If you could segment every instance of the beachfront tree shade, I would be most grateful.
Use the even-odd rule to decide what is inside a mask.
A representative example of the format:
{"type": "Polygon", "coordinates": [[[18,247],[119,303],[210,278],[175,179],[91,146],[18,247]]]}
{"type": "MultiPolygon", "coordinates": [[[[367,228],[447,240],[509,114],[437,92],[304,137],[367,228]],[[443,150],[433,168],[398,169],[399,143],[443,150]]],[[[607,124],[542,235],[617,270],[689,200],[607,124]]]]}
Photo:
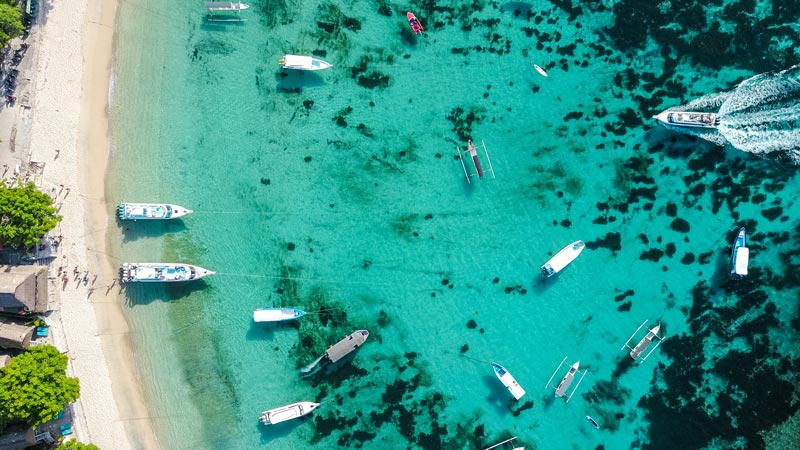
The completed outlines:
{"type": "Polygon", "coordinates": [[[16,249],[36,245],[41,237],[54,228],[61,219],[56,213],[51,197],[36,189],[35,185],[30,182],[26,184],[20,184],[11,188],[6,187],[4,183],[0,183],[0,244],[5,247],[10,247],[16,249]]]}
{"type": "Polygon", "coordinates": [[[50,345],[38,345],[32,347],[27,351],[11,359],[10,363],[0,370],[0,431],[11,421],[21,420],[32,426],[37,426],[57,417],[67,404],[76,400],[79,396],[79,379],[66,376],[67,356],[60,353],[58,349],[50,345]]]}
{"type": "Polygon", "coordinates": [[[24,31],[24,27],[21,21],[22,14],[20,8],[17,6],[12,6],[10,0],[0,0],[0,48],[5,47],[11,39],[22,35],[24,31]]]}
{"type": "Polygon", "coordinates": [[[93,444],[84,444],[75,440],[68,440],[58,447],[59,450],[100,450],[97,446],[93,444]]]}

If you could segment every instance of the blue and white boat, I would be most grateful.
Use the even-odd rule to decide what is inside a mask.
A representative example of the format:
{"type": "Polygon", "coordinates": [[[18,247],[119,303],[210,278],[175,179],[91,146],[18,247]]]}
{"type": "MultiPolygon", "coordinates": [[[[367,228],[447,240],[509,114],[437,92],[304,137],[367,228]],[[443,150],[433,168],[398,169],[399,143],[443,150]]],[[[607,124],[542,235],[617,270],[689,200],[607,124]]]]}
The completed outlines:
{"type": "Polygon", "coordinates": [[[671,111],[667,110],[653,117],[666,128],[678,127],[685,128],[716,129],[720,124],[720,115],[712,113],[685,111],[671,111]]]}
{"type": "Polygon", "coordinates": [[[332,67],[332,64],[329,63],[320,59],[314,58],[310,56],[294,55],[287,54],[279,60],[279,64],[285,69],[304,70],[315,71],[325,69],[332,67]]]}
{"type": "Polygon", "coordinates": [[[215,273],[215,272],[193,265],[177,263],[123,263],[120,272],[120,280],[122,283],[133,282],[176,282],[196,280],[215,273]]]}
{"type": "Polygon", "coordinates": [[[549,278],[562,270],[569,264],[578,257],[585,247],[584,241],[578,240],[568,245],[561,250],[541,267],[542,276],[545,278],[549,278]]]}
{"type": "Polygon", "coordinates": [[[118,207],[118,217],[122,220],[165,220],[177,218],[187,215],[193,212],[193,211],[178,205],[168,204],[144,203],[121,203],[118,207]]]}
{"type": "Polygon", "coordinates": [[[276,322],[293,320],[303,316],[307,313],[302,310],[294,308],[265,308],[261,309],[254,310],[254,322],[276,322]]]}
{"type": "Polygon", "coordinates": [[[732,279],[740,279],[748,274],[749,253],[749,249],[746,245],[746,230],[743,226],[739,230],[733,244],[731,259],[731,270],[730,275],[732,279]]]}
{"type": "Polygon", "coordinates": [[[509,391],[513,395],[516,400],[518,400],[524,396],[526,392],[510,373],[502,365],[495,363],[491,363],[492,366],[497,377],[509,391]]]}

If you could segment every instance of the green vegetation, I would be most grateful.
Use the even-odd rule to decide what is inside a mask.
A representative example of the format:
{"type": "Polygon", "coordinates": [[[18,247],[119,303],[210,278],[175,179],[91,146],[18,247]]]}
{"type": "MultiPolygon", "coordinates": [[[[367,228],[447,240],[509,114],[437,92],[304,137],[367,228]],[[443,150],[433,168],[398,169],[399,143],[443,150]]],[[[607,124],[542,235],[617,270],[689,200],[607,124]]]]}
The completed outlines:
{"type": "Polygon", "coordinates": [[[16,6],[14,0],[0,0],[0,48],[5,47],[11,39],[22,35],[24,31],[24,27],[21,21],[22,13],[19,6],[16,6]]]}
{"type": "Polygon", "coordinates": [[[99,450],[99,448],[93,444],[84,444],[75,440],[69,440],[64,443],[57,448],[60,450],[99,450]]]}
{"type": "Polygon", "coordinates": [[[4,429],[7,423],[13,420],[21,420],[32,426],[37,426],[55,418],[64,407],[79,397],[79,379],[67,377],[65,372],[68,360],[67,356],[60,353],[57,348],[49,345],[33,346],[26,352],[12,358],[8,366],[0,369],[0,430],[4,429]]]}
{"type": "Polygon", "coordinates": [[[40,238],[55,227],[61,219],[56,213],[52,200],[49,196],[36,189],[35,185],[29,182],[12,188],[8,188],[0,182],[0,244],[14,248],[29,247],[37,244],[40,238]]]}

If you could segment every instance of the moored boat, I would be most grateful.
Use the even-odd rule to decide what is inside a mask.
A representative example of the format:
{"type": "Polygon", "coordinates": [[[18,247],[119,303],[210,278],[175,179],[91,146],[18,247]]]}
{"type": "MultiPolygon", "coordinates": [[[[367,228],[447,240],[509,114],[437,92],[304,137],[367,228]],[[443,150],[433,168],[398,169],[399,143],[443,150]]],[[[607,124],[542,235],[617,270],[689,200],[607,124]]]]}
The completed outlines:
{"type": "Polygon", "coordinates": [[[641,355],[649,346],[652,343],[653,339],[658,338],[658,333],[660,329],[660,323],[654,327],[648,331],[648,332],[630,352],[629,355],[634,360],[638,359],[641,355]]]}
{"type": "Polygon", "coordinates": [[[730,275],[732,279],[740,279],[748,274],[749,253],[749,249],[746,245],[746,229],[741,226],[734,240],[731,258],[731,268],[730,275]]]}
{"type": "Polygon", "coordinates": [[[588,415],[585,415],[586,419],[597,429],[599,429],[600,428],[598,423],[597,423],[595,419],[588,415]]]}
{"type": "Polygon", "coordinates": [[[422,25],[413,13],[407,11],[407,19],[410,26],[415,35],[419,35],[425,31],[422,25]]]}
{"type": "Polygon", "coordinates": [[[295,308],[265,308],[261,309],[254,310],[254,322],[275,322],[293,320],[301,317],[307,314],[303,311],[295,308]]]}
{"type": "Polygon", "coordinates": [[[308,56],[286,54],[279,60],[279,64],[285,69],[304,70],[313,71],[326,69],[332,67],[332,64],[322,60],[308,56]]]}
{"type": "Polygon", "coordinates": [[[555,393],[555,397],[563,397],[573,381],[574,381],[574,377],[578,370],[580,365],[580,361],[576,361],[570,368],[560,382],[556,388],[555,393]]]}
{"type": "Polygon", "coordinates": [[[321,404],[307,401],[304,401],[264,411],[259,420],[265,425],[275,424],[289,420],[298,418],[310,413],[317,408],[321,404]]]}
{"type": "Polygon", "coordinates": [[[249,9],[250,5],[239,2],[215,2],[205,2],[204,6],[209,12],[208,21],[225,22],[238,22],[242,21],[240,14],[241,11],[249,9]],[[229,13],[231,12],[236,13],[236,17],[227,16],[224,14],[219,15],[219,13],[229,13]]]}
{"type": "Polygon", "coordinates": [[[526,392],[515,379],[502,365],[495,363],[491,363],[492,366],[497,377],[509,391],[513,395],[516,400],[518,400],[524,396],[526,392]]]}
{"type": "Polygon", "coordinates": [[[720,115],[713,113],[696,112],[686,111],[671,111],[667,110],[653,117],[660,123],[668,128],[672,126],[678,127],[701,128],[713,129],[719,126],[720,122],[720,115]]]}
{"type": "Polygon", "coordinates": [[[326,351],[325,355],[332,364],[337,362],[361,346],[369,336],[369,331],[365,330],[358,330],[347,336],[332,346],[326,351]]]}
{"type": "Polygon", "coordinates": [[[129,282],[176,282],[196,280],[215,273],[214,272],[198,266],[188,264],[174,263],[123,263],[120,272],[120,282],[124,283],[129,282]]]}
{"type": "Polygon", "coordinates": [[[578,257],[585,247],[584,241],[578,240],[568,245],[561,250],[541,267],[542,275],[543,277],[548,278],[554,275],[564,269],[569,264],[578,257]]]}
{"type": "Polygon", "coordinates": [[[178,218],[192,213],[193,211],[178,205],[171,204],[151,203],[121,203],[117,209],[118,217],[122,220],[165,220],[178,218]]]}

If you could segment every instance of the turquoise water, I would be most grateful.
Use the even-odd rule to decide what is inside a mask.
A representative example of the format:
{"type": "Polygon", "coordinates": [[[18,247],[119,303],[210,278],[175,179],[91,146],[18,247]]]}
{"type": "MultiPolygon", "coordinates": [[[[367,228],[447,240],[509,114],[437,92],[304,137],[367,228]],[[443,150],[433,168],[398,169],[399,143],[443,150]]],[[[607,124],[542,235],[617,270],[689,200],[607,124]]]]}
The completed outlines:
{"type": "MultiPolygon", "coordinates": [[[[164,449],[331,448],[483,448],[514,435],[525,448],[759,448],[762,430],[773,430],[796,412],[798,297],[798,184],[790,149],[759,157],[730,145],[722,147],[656,126],[649,116],[708,94],[729,91],[764,67],[787,69],[779,57],[736,63],[720,51],[720,67],[678,45],[670,53],[656,40],[620,31],[630,10],[614,12],[601,2],[463,3],[446,4],[253,2],[242,24],[207,23],[201,5],[141,1],[119,3],[111,116],[113,143],[108,200],[173,202],[197,211],[181,221],[123,224],[111,232],[112,256],[120,261],[176,260],[197,264],[219,273],[205,280],[177,286],[129,286],[119,297],[126,304],[151,416],[164,449]],[[361,328],[371,332],[368,342],[336,371],[302,379],[300,371],[344,335],[361,328]],[[622,345],[644,320],[662,323],[667,339],[642,366],[629,365],[622,345]],[[486,144],[496,176],[467,183],[455,150],[469,139],[486,144]],[[570,403],[555,399],[545,385],[563,357],[589,371],[570,403]],[[263,410],[302,400],[320,401],[323,405],[306,419],[264,428],[257,420],[263,410]],[[750,232],[751,274],[738,284],[728,280],[730,244],[739,225],[750,232]],[[538,267],[562,247],[581,238],[588,249],[558,277],[542,283],[538,267]],[[263,326],[252,323],[253,309],[281,305],[317,312],[289,325],[263,326]],[[335,65],[318,73],[284,72],[276,64],[283,53],[313,54],[335,65]],[[502,363],[528,392],[517,403],[494,376],[488,361],[502,363]],[[404,18],[408,7],[426,26],[427,36],[413,37],[404,18]],[[597,431],[583,418],[588,413],[602,425],[597,431]],[[534,62],[545,68],[548,78],[533,71],[534,62]]],[[[786,12],[777,7],[770,16],[778,23],[786,12]]],[[[639,15],[663,13],[646,7],[639,15]]]]}

